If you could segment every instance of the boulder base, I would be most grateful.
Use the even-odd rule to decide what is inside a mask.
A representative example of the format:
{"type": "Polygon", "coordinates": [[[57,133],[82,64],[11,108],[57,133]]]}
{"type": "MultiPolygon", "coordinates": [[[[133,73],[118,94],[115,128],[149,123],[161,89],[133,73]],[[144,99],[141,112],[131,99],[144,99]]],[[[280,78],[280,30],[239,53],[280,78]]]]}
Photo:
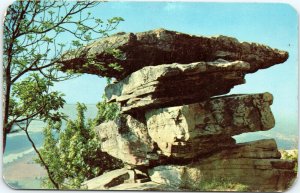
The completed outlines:
{"type": "Polygon", "coordinates": [[[149,160],[154,159],[159,159],[152,153],[154,148],[153,143],[151,139],[148,134],[145,124],[129,115],[122,115],[119,119],[115,121],[111,121],[101,124],[95,128],[101,142],[101,148],[103,152],[106,152],[110,155],[123,161],[128,164],[133,165],[149,165],[149,160]],[[154,156],[148,156],[152,154],[154,156]]]}
{"type": "Polygon", "coordinates": [[[274,140],[260,140],[260,141],[238,144],[235,148],[222,151],[206,158],[190,164],[182,166],[176,165],[163,165],[155,167],[149,170],[149,174],[152,181],[162,184],[172,185],[181,188],[194,189],[201,190],[201,185],[215,181],[221,182],[226,181],[229,183],[238,183],[246,186],[249,191],[283,191],[287,189],[289,184],[291,184],[296,175],[293,170],[294,166],[294,162],[278,159],[281,158],[274,140]]]}

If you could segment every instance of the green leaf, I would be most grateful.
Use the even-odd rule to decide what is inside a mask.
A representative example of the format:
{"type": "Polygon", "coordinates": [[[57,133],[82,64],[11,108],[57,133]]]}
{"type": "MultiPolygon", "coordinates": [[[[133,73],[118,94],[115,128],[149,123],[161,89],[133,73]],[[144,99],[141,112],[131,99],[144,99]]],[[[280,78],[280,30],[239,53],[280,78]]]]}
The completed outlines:
{"type": "Polygon", "coordinates": [[[117,71],[122,71],[123,69],[123,67],[117,63],[110,63],[108,66],[112,68],[117,71]]]}
{"type": "Polygon", "coordinates": [[[73,40],[72,43],[73,46],[78,47],[82,46],[83,44],[78,40],[73,40]]]}

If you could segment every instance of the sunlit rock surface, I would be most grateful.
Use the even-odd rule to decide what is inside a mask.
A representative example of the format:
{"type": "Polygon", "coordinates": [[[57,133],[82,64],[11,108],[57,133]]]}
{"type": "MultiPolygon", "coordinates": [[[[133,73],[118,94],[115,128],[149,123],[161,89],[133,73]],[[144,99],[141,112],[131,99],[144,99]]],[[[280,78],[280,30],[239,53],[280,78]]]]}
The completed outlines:
{"type": "Polygon", "coordinates": [[[261,93],[263,94],[241,95],[235,95],[213,98],[204,102],[181,106],[155,109],[151,110],[146,113],[147,126],[149,134],[153,141],[157,143],[159,147],[165,155],[185,158],[194,157],[201,154],[209,153],[227,146],[230,147],[233,143],[231,136],[249,132],[261,131],[268,130],[274,127],[275,121],[272,113],[270,107],[273,101],[273,96],[269,93],[261,93]]]}
{"type": "Polygon", "coordinates": [[[154,148],[152,140],[148,134],[147,130],[146,125],[141,122],[133,117],[128,115],[122,115],[119,119],[115,121],[111,121],[101,124],[95,128],[101,142],[101,150],[121,160],[126,163],[134,165],[149,165],[149,160],[153,159],[157,159],[157,156],[150,156],[154,148]]]}

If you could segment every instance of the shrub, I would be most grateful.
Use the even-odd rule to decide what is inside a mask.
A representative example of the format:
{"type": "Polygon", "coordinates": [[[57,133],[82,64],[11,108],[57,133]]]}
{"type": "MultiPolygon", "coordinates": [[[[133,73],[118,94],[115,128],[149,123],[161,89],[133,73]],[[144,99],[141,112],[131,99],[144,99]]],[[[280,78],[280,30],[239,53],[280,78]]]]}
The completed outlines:
{"type": "Polygon", "coordinates": [[[294,171],[297,172],[298,170],[298,151],[296,150],[282,150],[281,153],[281,157],[282,155],[281,159],[287,160],[291,160],[295,162],[295,164],[294,171]]]}
{"type": "MultiPolygon", "coordinates": [[[[44,129],[45,140],[40,152],[50,170],[52,177],[59,186],[60,189],[76,189],[80,188],[82,182],[91,179],[100,175],[106,171],[108,171],[119,168],[123,166],[122,162],[104,152],[101,151],[101,145],[95,133],[94,128],[98,121],[92,120],[85,121],[85,112],[87,109],[85,105],[78,103],[77,106],[77,120],[68,120],[66,129],[61,130],[61,124],[48,123],[50,124],[44,129]]],[[[54,188],[52,183],[51,183],[48,178],[44,180],[43,185],[46,188],[54,188]]],[[[104,117],[102,121],[105,121],[110,118],[114,118],[115,116],[111,111],[110,116],[104,117]]],[[[104,101],[101,107],[105,107],[106,102],[104,101]]],[[[42,165],[39,159],[35,161],[42,165]]],[[[105,108],[101,110],[105,112],[105,108]]]]}

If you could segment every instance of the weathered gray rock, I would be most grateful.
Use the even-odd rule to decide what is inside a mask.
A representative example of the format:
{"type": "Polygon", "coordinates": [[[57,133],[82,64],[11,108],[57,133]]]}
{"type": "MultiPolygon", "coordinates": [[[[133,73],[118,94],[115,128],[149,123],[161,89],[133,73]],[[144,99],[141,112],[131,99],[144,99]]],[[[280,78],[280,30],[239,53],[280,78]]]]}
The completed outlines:
{"type": "Polygon", "coordinates": [[[160,187],[158,186],[152,186],[155,185],[159,185],[155,183],[148,183],[150,180],[147,174],[143,172],[136,169],[129,169],[123,168],[121,169],[113,170],[103,174],[102,175],[87,181],[83,182],[81,187],[84,189],[93,190],[103,190],[110,189],[110,190],[115,188],[117,189],[121,187],[128,188],[134,186],[134,184],[138,185],[139,184],[149,184],[138,187],[141,188],[149,188],[160,187]]]}
{"type": "Polygon", "coordinates": [[[129,115],[122,115],[119,119],[115,121],[111,121],[101,124],[95,128],[97,132],[101,142],[101,150],[108,153],[108,154],[121,160],[128,164],[137,165],[148,165],[150,159],[158,159],[158,156],[148,156],[156,153],[152,153],[154,148],[153,143],[151,139],[148,134],[147,128],[143,123],[129,115]]]}
{"type": "Polygon", "coordinates": [[[134,171],[123,168],[115,170],[105,173],[100,176],[87,181],[83,183],[82,184],[82,188],[84,188],[90,190],[103,190],[125,183],[125,181],[130,179],[130,178],[133,174],[133,172],[134,171]]]}
{"type": "Polygon", "coordinates": [[[261,140],[259,141],[243,144],[239,144],[234,148],[225,150],[202,159],[197,162],[182,166],[176,165],[163,165],[155,167],[149,170],[150,179],[154,182],[175,186],[179,188],[184,187],[190,189],[196,189],[201,190],[201,185],[216,181],[227,181],[231,183],[238,183],[247,186],[250,191],[282,191],[287,189],[296,175],[293,170],[295,162],[280,160],[280,153],[278,152],[276,142],[273,140],[261,140]]]}
{"type": "Polygon", "coordinates": [[[106,97],[111,101],[116,101],[121,103],[121,108],[122,112],[131,113],[139,112],[144,110],[163,107],[180,105],[190,103],[202,101],[216,95],[226,94],[236,85],[245,83],[244,74],[250,67],[249,63],[241,61],[229,62],[223,60],[219,60],[214,62],[200,62],[188,64],[168,64],[156,66],[147,66],[133,73],[128,77],[117,83],[108,85],[105,89],[106,97]]]}
{"type": "Polygon", "coordinates": [[[209,100],[199,103],[174,107],[154,109],[147,112],[146,116],[148,132],[153,141],[157,143],[163,154],[168,156],[188,158],[194,157],[203,154],[209,153],[219,149],[232,146],[234,142],[231,137],[232,136],[247,132],[262,131],[271,129],[276,124],[270,108],[274,97],[269,93],[261,93],[263,94],[241,95],[235,95],[213,98],[209,100]]]}
{"type": "Polygon", "coordinates": [[[218,59],[224,59],[230,61],[240,60],[248,62],[251,66],[248,72],[254,72],[262,68],[266,68],[279,63],[286,61],[288,57],[288,53],[262,45],[254,43],[240,42],[235,38],[223,36],[215,37],[206,37],[190,35],[173,31],[163,29],[154,30],[140,33],[119,33],[106,38],[101,39],[80,49],[64,54],[60,61],[62,71],[70,69],[77,72],[95,74],[110,77],[114,77],[120,80],[124,78],[133,72],[140,69],[145,66],[153,66],[162,64],[181,63],[185,64],[202,61],[214,61],[218,59]],[[121,66],[122,70],[113,67],[117,64],[121,66]],[[122,54],[117,54],[120,50],[122,54]]]}

